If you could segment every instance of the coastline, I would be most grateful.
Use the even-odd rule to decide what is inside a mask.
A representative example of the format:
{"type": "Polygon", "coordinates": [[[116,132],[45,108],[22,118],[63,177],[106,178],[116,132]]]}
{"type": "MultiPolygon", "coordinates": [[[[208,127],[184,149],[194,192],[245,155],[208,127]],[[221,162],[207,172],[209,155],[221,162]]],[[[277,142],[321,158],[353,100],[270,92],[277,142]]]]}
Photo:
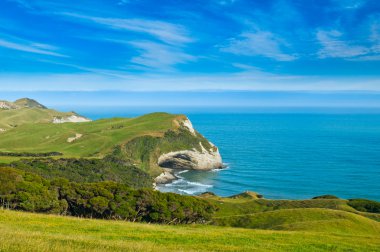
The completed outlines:
{"type": "Polygon", "coordinates": [[[206,171],[200,171],[188,169],[174,169],[162,168],[165,170],[159,176],[155,178],[153,185],[154,190],[157,190],[163,192],[170,192],[187,195],[196,195],[204,193],[209,191],[209,189],[213,187],[213,184],[209,182],[204,182],[196,181],[186,178],[182,174],[194,171],[195,172],[200,172],[205,173],[206,176],[209,176],[215,172],[220,171],[229,167],[224,164],[222,168],[218,169],[214,169],[206,171]]]}
{"type": "Polygon", "coordinates": [[[168,184],[178,179],[179,179],[175,174],[173,169],[166,168],[162,168],[163,170],[163,172],[158,176],[154,179],[153,186],[154,190],[158,190],[157,186],[159,185],[168,184]]]}

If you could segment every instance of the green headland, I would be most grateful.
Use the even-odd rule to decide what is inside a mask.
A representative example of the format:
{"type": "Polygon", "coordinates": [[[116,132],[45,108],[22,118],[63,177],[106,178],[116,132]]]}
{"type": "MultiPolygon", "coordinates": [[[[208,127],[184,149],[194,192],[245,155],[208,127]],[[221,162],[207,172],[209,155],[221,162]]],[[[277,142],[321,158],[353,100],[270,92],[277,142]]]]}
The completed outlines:
{"type": "Polygon", "coordinates": [[[163,113],[150,114],[135,118],[115,118],[92,121],[73,112],[65,113],[49,109],[32,99],[22,99],[15,102],[0,101],[0,242],[0,251],[380,251],[380,203],[364,199],[339,199],[331,194],[303,200],[270,200],[259,194],[247,191],[230,197],[220,197],[210,192],[195,196],[187,196],[160,192],[153,189],[158,177],[164,178],[172,169],[181,169],[187,165],[192,169],[207,169],[220,168],[221,161],[217,148],[193,128],[186,116],[163,113]]]}

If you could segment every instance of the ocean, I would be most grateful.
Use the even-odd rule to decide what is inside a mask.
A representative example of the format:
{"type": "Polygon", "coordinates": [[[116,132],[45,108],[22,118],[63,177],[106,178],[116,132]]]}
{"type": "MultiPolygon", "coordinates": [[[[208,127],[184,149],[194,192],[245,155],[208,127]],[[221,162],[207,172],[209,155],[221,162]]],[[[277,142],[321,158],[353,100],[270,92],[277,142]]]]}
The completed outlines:
{"type": "MultiPolygon", "coordinates": [[[[221,170],[206,171],[181,171],[176,173],[180,179],[170,184],[163,185],[158,188],[162,191],[194,195],[209,191],[222,196],[228,196],[240,193],[247,190],[257,192],[271,199],[304,199],[325,194],[331,194],[344,198],[364,198],[376,200],[380,200],[380,112],[376,110],[327,109],[300,109],[293,110],[277,109],[248,109],[239,111],[224,109],[195,109],[175,108],[177,109],[165,109],[170,112],[186,113],[196,129],[213,143],[219,147],[226,168],[221,170]]],[[[90,109],[82,108],[78,112],[93,119],[118,116],[134,116],[151,111],[147,108],[137,110],[121,108],[90,109]]]]}

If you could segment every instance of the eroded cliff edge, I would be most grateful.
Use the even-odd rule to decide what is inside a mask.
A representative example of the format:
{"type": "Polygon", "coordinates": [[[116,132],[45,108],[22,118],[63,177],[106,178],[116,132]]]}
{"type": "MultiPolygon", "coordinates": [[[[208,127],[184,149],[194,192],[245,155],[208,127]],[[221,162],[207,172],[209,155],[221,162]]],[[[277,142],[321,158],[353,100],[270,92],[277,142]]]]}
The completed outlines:
{"type": "Polygon", "coordinates": [[[176,179],[174,172],[176,170],[206,170],[219,169],[223,168],[222,158],[217,147],[194,129],[190,120],[185,116],[181,115],[173,120],[173,127],[165,132],[160,136],[152,136],[152,135],[137,137],[122,146],[121,152],[123,156],[130,160],[133,160],[137,166],[144,170],[149,172],[155,179],[155,183],[159,184],[171,182],[176,179]]]}
{"type": "Polygon", "coordinates": [[[222,163],[222,159],[218,149],[215,145],[210,142],[201,135],[194,129],[190,120],[187,118],[179,122],[184,130],[188,130],[190,134],[197,138],[197,137],[202,139],[202,141],[199,141],[199,146],[195,146],[191,149],[185,150],[174,151],[162,154],[158,159],[158,165],[165,168],[185,170],[206,170],[219,169],[223,167],[222,163]],[[206,142],[206,148],[204,145],[206,142]]]}

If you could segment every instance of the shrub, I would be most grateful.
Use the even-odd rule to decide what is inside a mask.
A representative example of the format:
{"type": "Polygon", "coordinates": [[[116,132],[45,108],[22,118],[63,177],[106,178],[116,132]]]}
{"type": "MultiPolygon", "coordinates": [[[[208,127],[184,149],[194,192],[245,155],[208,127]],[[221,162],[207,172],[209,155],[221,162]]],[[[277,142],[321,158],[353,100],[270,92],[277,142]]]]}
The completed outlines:
{"type": "Polygon", "coordinates": [[[214,205],[204,200],[195,197],[179,195],[171,193],[163,193],[149,189],[142,189],[136,190],[124,184],[108,181],[93,183],[82,183],[70,182],[66,179],[59,178],[51,181],[45,179],[35,174],[18,170],[11,168],[0,168],[0,204],[8,208],[36,212],[48,212],[76,216],[110,219],[118,219],[145,222],[165,223],[169,224],[202,223],[209,221],[216,210],[214,205]]]}
{"type": "Polygon", "coordinates": [[[311,198],[314,199],[340,199],[336,196],[332,195],[320,195],[322,196],[318,196],[311,198]]]}
{"type": "Polygon", "coordinates": [[[348,205],[354,208],[359,211],[365,212],[376,213],[380,213],[380,202],[364,199],[349,199],[348,205]]]}

